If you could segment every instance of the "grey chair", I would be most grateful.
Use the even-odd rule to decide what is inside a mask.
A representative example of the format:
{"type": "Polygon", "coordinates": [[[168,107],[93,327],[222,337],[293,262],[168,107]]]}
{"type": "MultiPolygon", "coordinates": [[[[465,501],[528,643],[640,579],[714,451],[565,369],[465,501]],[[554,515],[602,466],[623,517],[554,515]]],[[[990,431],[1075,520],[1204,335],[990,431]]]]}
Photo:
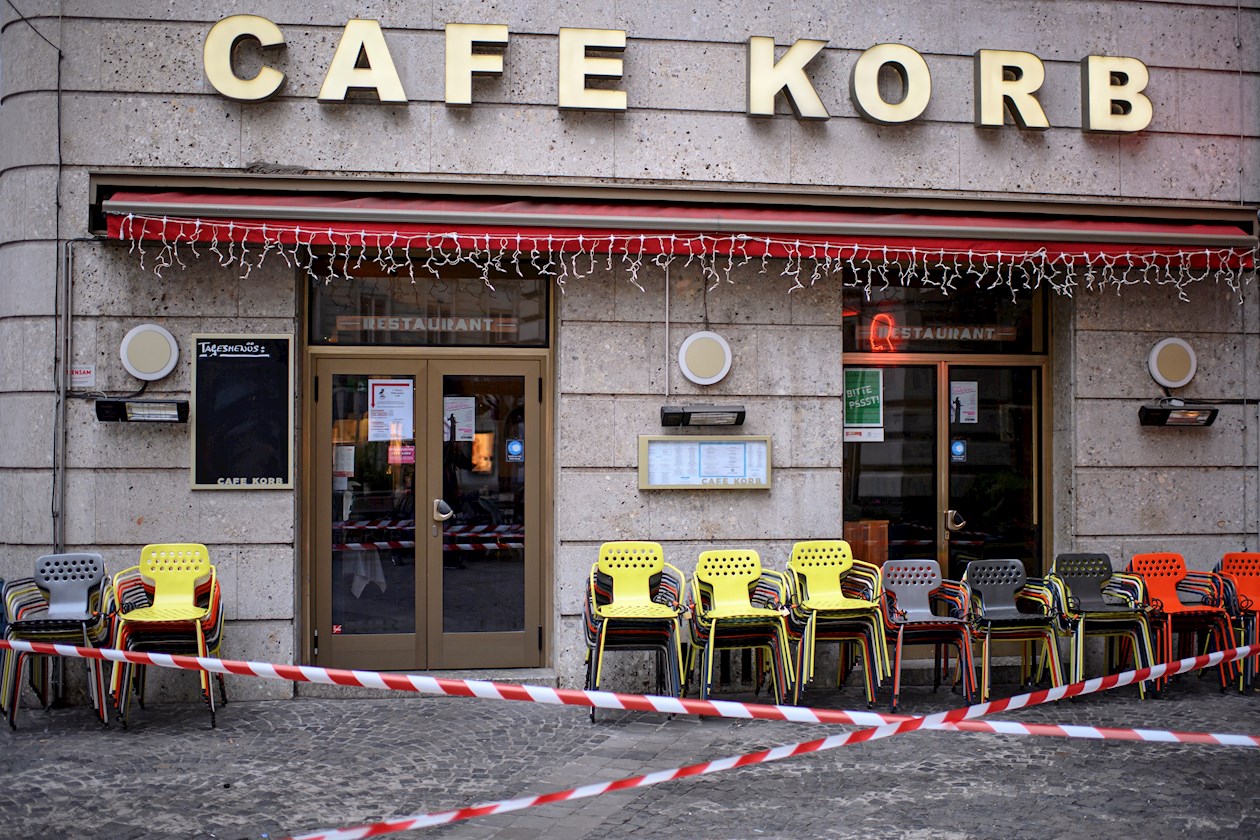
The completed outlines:
{"type": "MultiPolygon", "coordinates": [[[[11,617],[5,632],[6,639],[33,642],[68,643],[90,647],[100,645],[108,635],[108,619],[101,611],[106,577],[105,565],[101,555],[93,553],[48,554],[37,559],[33,578],[13,582],[2,590],[5,607],[11,617]]],[[[16,728],[16,714],[20,701],[21,677],[31,655],[11,650],[3,662],[2,695],[11,728],[16,728]]],[[[108,719],[103,669],[100,660],[88,659],[89,675],[89,695],[103,723],[108,719]]],[[[50,703],[48,681],[44,678],[42,693],[45,704],[50,703]]],[[[54,658],[53,669],[60,669],[61,658],[54,658]]]]}
{"type": "Polygon", "coordinates": [[[935,646],[934,691],[941,684],[942,646],[954,645],[957,649],[965,699],[969,705],[973,700],[975,681],[971,645],[971,626],[967,619],[967,599],[963,587],[955,581],[943,581],[938,562],[929,558],[887,561],[882,569],[885,598],[885,621],[889,635],[895,634],[895,647],[893,667],[893,694],[890,710],[895,713],[898,707],[903,644],[926,643],[935,646]],[[947,615],[936,614],[934,602],[945,605],[955,612],[947,615]]]}
{"type": "MultiPolygon", "coordinates": [[[[1106,590],[1115,573],[1108,555],[1101,553],[1064,553],[1057,556],[1048,580],[1056,588],[1072,633],[1069,666],[1069,682],[1083,680],[1084,644],[1088,636],[1116,637],[1127,638],[1132,643],[1135,668],[1153,666],[1153,647],[1148,617],[1145,609],[1117,595],[1109,595],[1106,590]]],[[[1145,697],[1146,685],[1144,681],[1138,688],[1145,697]]]]}
{"type": "MultiPolygon", "coordinates": [[[[971,607],[978,632],[983,633],[982,654],[982,677],[980,683],[980,702],[988,699],[991,682],[991,644],[994,639],[1041,643],[1043,660],[1050,668],[1052,683],[1056,687],[1062,684],[1062,674],[1055,635],[1057,616],[1053,611],[1051,594],[1039,579],[1034,587],[1027,577],[1022,561],[1015,559],[972,560],[962,577],[971,594],[971,607]],[[1029,607],[1029,611],[1021,610],[1020,602],[1029,607]]],[[[1030,676],[1030,669],[1025,655],[1022,672],[1025,681],[1030,676]]]]}

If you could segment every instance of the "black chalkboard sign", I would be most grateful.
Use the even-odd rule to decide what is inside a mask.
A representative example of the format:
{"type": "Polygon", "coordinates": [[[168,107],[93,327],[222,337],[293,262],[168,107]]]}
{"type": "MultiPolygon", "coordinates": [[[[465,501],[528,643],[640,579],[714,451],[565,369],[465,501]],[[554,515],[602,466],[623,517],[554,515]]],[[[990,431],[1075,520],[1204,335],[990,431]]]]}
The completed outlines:
{"type": "Polygon", "coordinates": [[[191,486],[196,489],[287,489],[293,486],[294,419],[293,414],[292,335],[210,335],[193,335],[191,486]]]}

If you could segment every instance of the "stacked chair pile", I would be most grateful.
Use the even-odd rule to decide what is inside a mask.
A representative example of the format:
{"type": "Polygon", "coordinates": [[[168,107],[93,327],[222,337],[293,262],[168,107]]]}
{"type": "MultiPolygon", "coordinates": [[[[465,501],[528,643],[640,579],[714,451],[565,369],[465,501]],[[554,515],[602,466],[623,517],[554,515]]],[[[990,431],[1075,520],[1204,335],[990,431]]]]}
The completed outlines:
{"type": "Polygon", "coordinates": [[[961,682],[966,703],[971,705],[976,692],[975,675],[973,666],[969,599],[967,589],[959,582],[943,580],[938,562],[929,558],[887,561],[882,568],[884,591],[884,618],[889,638],[895,644],[892,668],[893,690],[890,711],[897,712],[899,701],[902,659],[905,644],[930,644],[934,646],[934,692],[941,684],[943,649],[945,666],[948,667],[948,650],[951,645],[957,652],[960,675],[954,684],[961,682]]]}
{"type": "MultiPolygon", "coordinates": [[[[108,637],[109,624],[103,607],[107,578],[102,556],[92,553],[45,555],[37,560],[33,577],[13,580],[0,588],[5,614],[8,618],[4,633],[5,639],[31,642],[62,643],[87,647],[100,646],[108,637]]],[[[0,707],[7,711],[10,728],[16,728],[16,713],[20,702],[22,672],[32,656],[20,651],[5,651],[0,667],[0,707]]],[[[53,702],[52,675],[61,671],[63,660],[59,657],[33,657],[39,660],[52,659],[51,663],[41,663],[42,667],[31,666],[31,683],[46,707],[53,702]]],[[[88,659],[90,699],[102,722],[108,721],[102,663],[96,659],[88,659]]],[[[59,693],[61,680],[57,679],[59,693]]]]}
{"type": "MultiPolygon", "coordinates": [[[[1260,552],[1232,552],[1224,555],[1218,567],[1218,578],[1221,584],[1221,598],[1226,609],[1233,621],[1239,645],[1260,645],[1260,552]]],[[[1251,690],[1260,671],[1260,657],[1252,657],[1240,663],[1239,688],[1243,692],[1251,690]]]]}
{"type": "MultiPolygon", "coordinates": [[[[624,541],[604,543],[590,571],[584,612],[587,649],[586,664],[586,688],[599,691],[603,675],[604,655],[609,650],[648,650],[656,653],[657,693],[682,697],[686,680],[681,619],[685,579],[681,571],[665,562],[661,544],[653,542],[624,541]]],[[[592,706],[591,715],[593,721],[596,712],[592,706]]]]}
{"type": "Polygon", "coordinates": [[[1053,686],[1058,687],[1063,683],[1056,638],[1059,617],[1054,608],[1053,592],[1039,579],[1028,579],[1022,561],[1015,559],[992,559],[971,561],[964,572],[963,582],[968,586],[976,631],[982,641],[982,674],[979,698],[982,703],[988,700],[991,682],[992,660],[992,642],[996,640],[1010,640],[1024,642],[1021,673],[1023,682],[1029,682],[1032,676],[1032,662],[1029,655],[1030,647],[1040,645],[1040,657],[1037,661],[1037,675],[1048,665],[1053,686]]]}
{"type": "Polygon", "coordinates": [[[789,585],[784,573],[762,568],[758,552],[749,549],[708,550],[700,554],[692,581],[692,594],[689,606],[692,614],[691,631],[694,644],[692,659],[697,651],[701,654],[700,695],[703,700],[708,698],[713,685],[714,653],[720,650],[753,649],[757,655],[758,690],[763,667],[760,662],[768,655],[776,702],[782,703],[793,689],[794,677],[788,629],[784,614],[789,597],[789,585]]]}
{"type": "MultiPolygon", "coordinates": [[[[118,572],[113,581],[115,615],[112,644],[120,649],[218,657],[222,638],[223,620],[222,599],[214,566],[210,563],[208,550],[201,544],[151,544],[142,548],[140,564],[118,572]]],[[[115,663],[111,683],[120,719],[127,726],[133,689],[143,707],[145,667],[126,663],[115,663]]],[[[199,671],[203,697],[210,709],[212,728],[215,722],[215,707],[209,672],[199,671]]],[[[222,674],[217,674],[221,701],[226,704],[226,693],[222,674]]]]}
{"type": "Polygon", "coordinates": [[[797,636],[796,684],[792,700],[799,702],[800,690],[813,678],[818,641],[833,641],[841,643],[837,683],[841,685],[848,672],[850,661],[857,657],[862,662],[868,707],[873,706],[883,677],[891,675],[885,628],[881,611],[882,579],[879,567],[854,559],[849,543],[842,540],[814,540],[795,543],[788,564],[792,585],[791,609],[793,633],[797,636]]]}
{"type": "MultiPolygon", "coordinates": [[[[1150,608],[1140,605],[1132,589],[1125,586],[1115,573],[1108,555],[1101,553],[1066,553],[1058,555],[1047,581],[1055,597],[1055,608],[1063,616],[1071,635],[1069,683],[1084,680],[1085,639],[1090,636],[1101,636],[1107,639],[1107,660],[1104,665],[1110,673],[1119,657],[1111,655],[1114,648],[1131,650],[1134,668],[1154,666],[1154,652],[1148,615],[1150,608]],[[1112,643],[1117,641],[1124,642],[1123,646],[1112,643]]],[[[1146,681],[1138,685],[1141,696],[1145,697],[1146,681]]]]}
{"type": "MultiPolygon", "coordinates": [[[[1138,602],[1151,608],[1151,621],[1157,658],[1164,662],[1192,655],[1196,649],[1195,642],[1200,634],[1206,634],[1210,650],[1219,651],[1231,648],[1233,633],[1229,615],[1220,602],[1220,578],[1210,573],[1188,571],[1182,555],[1169,552],[1135,554],[1127,567],[1128,577],[1136,588],[1138,602]],[[1178,640],[1175,658],[1173,640],[1174,634],[1178,640]],[[1188,603],[1182,600],[1182,595],[1193,600],[1188,603]]],[[[1232,665],[1222,664],[1220,668],[1221,688],[1227,687],[1233,673],[1232,665]]]]}

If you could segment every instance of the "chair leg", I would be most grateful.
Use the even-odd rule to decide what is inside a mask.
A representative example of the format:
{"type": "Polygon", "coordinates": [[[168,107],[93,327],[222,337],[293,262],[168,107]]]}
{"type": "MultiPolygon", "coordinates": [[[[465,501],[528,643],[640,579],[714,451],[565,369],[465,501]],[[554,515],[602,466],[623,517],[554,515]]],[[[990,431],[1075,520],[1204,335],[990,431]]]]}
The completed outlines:
{"type": "Polygon", "coordinates": [[[29,654],[11,650],[9,660],[12,668],[11,673],[11,679],[6,681],[9,687],[8,710],[8,721],[11,729],[16,731],[16,713],[20,703],[22,669],[28,665],[29,654]]]}
{"type": "MultiPolygon", "coordinates": [[[[903,648],[904,625],[899,625],[895,646],[894,655],[892,696],[890,707],[890,713],[896,713],[898,708],[903,648]]],[[[937,667],[939,670],[939,658],[940,650],[938,645],[937,650],[937,667]]],[[[939,671],[936,681],[939,685],[939,671]]]]}
{"type": "Polygon", "coordinates": [[[982,678],[980,678],[980,703],[985,703],[989,698],[989,647],[990,631],[985,627],[984,636],[984,663],[982,673],[982,678]]]}

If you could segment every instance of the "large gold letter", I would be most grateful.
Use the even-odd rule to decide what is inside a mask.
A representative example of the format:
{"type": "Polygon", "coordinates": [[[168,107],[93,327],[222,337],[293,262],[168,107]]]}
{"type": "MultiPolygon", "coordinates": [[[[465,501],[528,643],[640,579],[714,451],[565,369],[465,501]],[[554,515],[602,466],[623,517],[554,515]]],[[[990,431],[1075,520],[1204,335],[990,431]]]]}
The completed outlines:
{"type": "Polygon", "coordinates": [[[1149,82],[1149,70],[1140,60],[1125,57],[1088,56],[1082,60],[1082,130],[1089,132],[1112,133],[1130,133],[1140,131],[1148,127],[1153,118],[1153,104],[1142,92],[1149,82]]]}
{"type": "Polygon", "coordinates": [[[503,25],[446,24],[445,70],[445,103],[449,105],[468,105],[472,103],[472,75],[501,75],[503,71],[503,52],[487,53],[474,53],[475,45],[506,45],[508,41],[508,27],[503,25]]]}
{"type": "Polygon", "coordinates": [[[586,80],[591,77],[614,79],[622,78],[624,60],[620,57],[591,57],[586,54],[591,49],[621,54],[626,47],[626,34],[624,30],[560,28],[559,36],[558,106],[563,109],[579,109],[624,111],[628,108],[626,91],[613,89],[591,89],[586,87],[586,80]]]}
{"type": "Polygon", "coordinates": [[[826,41],[803,39],[796,41],[776,64],[774,57],[774,38],[753,35],[748,41],[748,114],[754,116],[773,116],[775,112],[775,97],[783,89],[797,118],[825,120],[829,115],[803,68],[826,46],[826,41]]]}
{"type": "Polygon", "coordinates": [[[243,79],[235,74],[232,64],[232,54],[238,43],[246,39],[256,40],[262,47],[283,46],[284,39],[280,29],[271,20],[253,15],[232,15],[221,20],[213,26],[207,35],[203,49],[203,64],[208,81],[219,93],[231,99],[241,101],[261,101],[274,96],[281,88],[285,80],[285,73],[264,65],[253,79],[243,79]]]}
{"type": "Polygon", "coordinates": [[[406,104],[407,99],[378,21],[373,20],[351,19],[346,25],[318,96],[320,102],[344,102],[349,88],[375,90],[380,101],[385,103],[406,104]],[[365,66],[359,67],[361,57],[365,66]]]}
{"type": "Polygon", "coordinates": [[[1002,127],[1005,123],[1005,112],[1008,111],[1019,128],[1041,130],[1049,128],[1049,122],[1035,94],[1043,84],[1045,76],[1044,65],[1038,57],[1028,52],[996,50],[978,50],[974,57],[974,118],[976,127],[1002,127]]]}
{"type": "Polygon", "coordinates": [[[876,45],[864,51],[855,64],[850,77],[850,97],[857,111],[866,119],[883,124],[906,123],[921,116],[928,104],[931,93],[931,76],[926,63],[920,54],[908,46],[887,43],[876,45]],[[878,86],[879,74],[884,66],[891,66],[900,78],[903,98],[897,103],[889,103],[881,97],[878,86]]]}

